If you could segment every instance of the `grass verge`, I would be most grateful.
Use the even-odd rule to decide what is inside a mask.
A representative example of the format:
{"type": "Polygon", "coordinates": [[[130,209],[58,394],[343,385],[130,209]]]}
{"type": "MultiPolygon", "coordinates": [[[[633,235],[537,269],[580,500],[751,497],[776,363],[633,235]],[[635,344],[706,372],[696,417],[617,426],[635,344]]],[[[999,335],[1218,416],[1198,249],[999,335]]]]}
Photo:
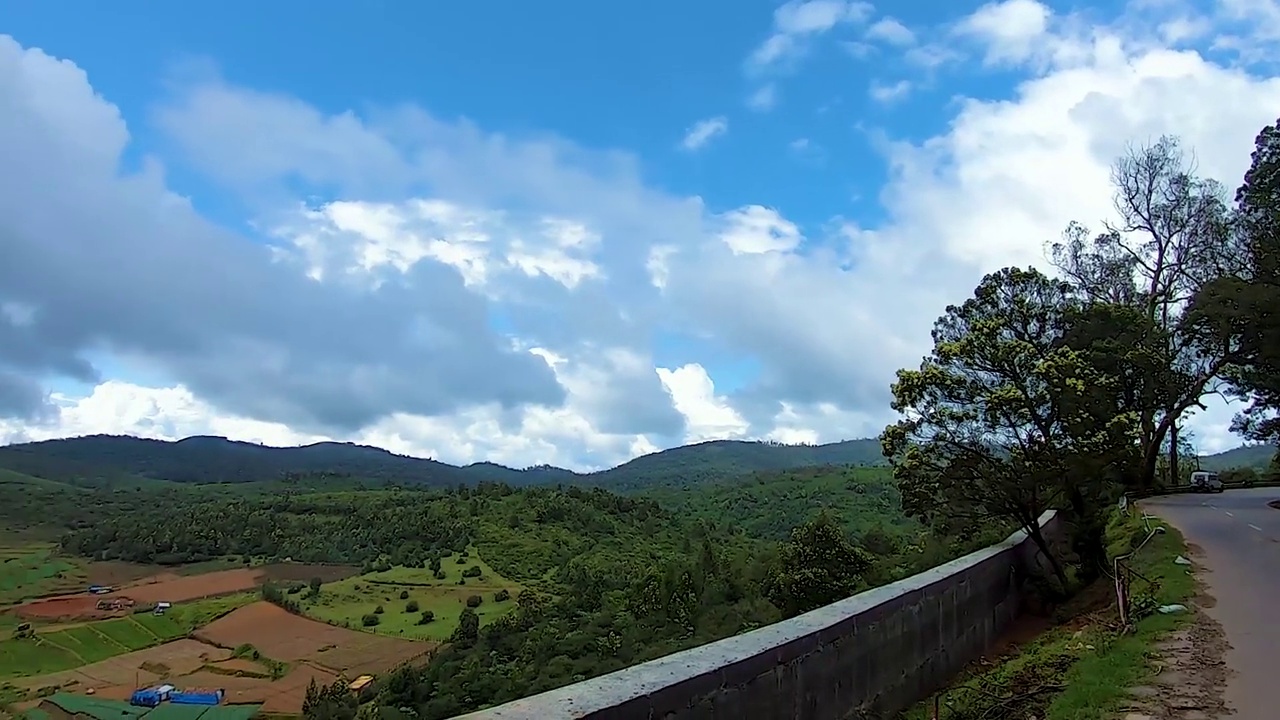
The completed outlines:
{"type": "MultiPolygon", "coordinates": [[[[1134,606],[1147,608],[1150,613],[1137,622],[1131,633],[1120,634],[1109,579],[1105,577],[1079,595],[1056,614],[1054,625],[1035,639],[995,662],[971,667],[940,698],[940,717],[944,720],[983,720],[1002,717],[1034,717],[1046,720],[1114,720],[1128,698],[1128,689],[1141,684],[1152,672],[1149,659],[1154,643],[1186,621],[1187,614],[1159,614],[1153,610],[1160,605],[1187,604],[1195,591],[1195,580],[1188,567],[1174,563],[1176,556],[1187,554],[1184,540],[1176,530],[1152,518],[1151,523],[1166,529],[1147,540],[1148,532],[1139,512],[1117,513],[1107,529],[1108,548],[1113,557],[1141,547],[1131,561],[1131,568],[1144,579],[1133,581],[1134,606]]],[[[903,714],[903,720],[925,720],[933,717],[933,697],[903,714]]]]}
{"type": "MultiPolygon", "coordinates": [[[[1157,612],[1138,620],[1132,633],[1112,637],[1102,651],[1082,658],[1067,674],[1067,689],[1054,699],[1044,720],[1107,720],[1114,718],[1129,696],[1127,691],[1150,677],[1152,671],[1149,659],[1155,643],[1188,620],[1188,614],[1161,614],[1157,612]]],[[[1188,604],[1195,592],[1195,579],[1189,568],[1174,562],[1175,558],[1187,552],[1184,538],[1175,528],[1153,518],[1151,525],[1165,527],[1165,532],[1156,534],[1132,557],[1131,566],[1141,576],[1150,581],[1149,587],[1135,579],[1133,593],[1135,606],[1146,605],[1150,608],[1173,604],[1188,604]]],[[[1140,542],[1148,535],[1139,513],[1134,512],[1112,522],[1112,526],[1140,542]]],[[[1118,533],[1109,528],[1109,535],[1114,538],[1118,533]]]]}

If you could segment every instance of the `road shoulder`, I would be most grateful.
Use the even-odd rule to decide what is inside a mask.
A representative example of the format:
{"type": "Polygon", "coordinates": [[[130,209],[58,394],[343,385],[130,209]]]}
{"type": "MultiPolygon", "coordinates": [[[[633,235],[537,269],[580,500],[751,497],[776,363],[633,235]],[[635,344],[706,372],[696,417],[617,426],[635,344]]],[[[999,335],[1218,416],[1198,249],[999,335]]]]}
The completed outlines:
{"type": "Polygon", "coordinates": [[[1194,545],[1188,545],[1188,554],[1193,563],[1196,593],[1186,604],[1189,612],[1184,622],[1163,637],[1154,640],[1149,661],[1149,676],[1143,683],[1130,689],[1131,701],[1121,716],[1124,720],[1216,720],[1231,714],[1223,695],[1230,673],[1224,658],[1229,646],[1222,625],[1205,611],[1216,603],[1199,576],[1203,569],[1200,563],[1204,553],[1194,545]]]}

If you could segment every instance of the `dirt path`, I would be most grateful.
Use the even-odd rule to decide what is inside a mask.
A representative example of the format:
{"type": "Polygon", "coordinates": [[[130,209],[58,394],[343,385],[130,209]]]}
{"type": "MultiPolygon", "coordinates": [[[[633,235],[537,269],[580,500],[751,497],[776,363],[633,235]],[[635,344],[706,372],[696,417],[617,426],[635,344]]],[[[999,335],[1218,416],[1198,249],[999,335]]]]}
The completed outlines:
{"type": "MultiPolygon", "coordinates": [[[[1222,625],[1206,611],[1217,604],[1207,592],[1203,580],[1198,578],[1199,592],[1190,606],[1192,615],[1188,623],[1156,646],[1157,656],[1154,660],[1157,674],[1150,684],[1130,689],[1135,700],[1123,716],[1124,720],[1217,720],[1234,714],[1226,705],[1224,691],[1232,674],[1225,661],[1229,645],[1222,625]]],[[[1198,576],[1203,570],[1203,549],[1189,544],[1188,549],[1198,576]]]]}

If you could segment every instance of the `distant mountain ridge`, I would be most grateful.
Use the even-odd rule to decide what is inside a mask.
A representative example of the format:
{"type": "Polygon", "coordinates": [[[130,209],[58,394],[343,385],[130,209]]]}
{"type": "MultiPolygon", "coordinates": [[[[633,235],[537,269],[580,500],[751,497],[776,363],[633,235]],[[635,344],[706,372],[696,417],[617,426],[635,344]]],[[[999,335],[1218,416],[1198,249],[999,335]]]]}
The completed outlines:
{"type": "MultiPolygon", "coordinates": [[[[607,470],[584,473],[547,465],[515,469],[487,461],[458,466],[433,460],[396,454],[377,447],[348,443],[326,442],[296,447],[274,447],[213,436],[197,436],[171,441],[113,435],[93,435],[0,447],[0,468],[34,477],[88,487],[113,487],[163,482],[188,483],[233,483],[275,481],[295,477],[334,475],[382,484],[439,487],[499,482],[514,486],[565,484],[600,487],[621,492],[691,485],[753,473],[839,465],[881,466],[885,464],[878,439],[857,439],[819,445],[788,445],[757,441],[715,440],[668,449],[636,458],[607,470]]],[[[1202,468],[1219,470],[1234,467],[1265,467],[1276,449],[1269,446],[1244,446],[1200,459],[1202,468]]]]}
{"type": "Polygon", "coordinates": [[[395,454],[384,449],[350,443],[326,442],[297,447],[274,447],[210,436],[193,436],[176,442],[115,435],[93,435],[0,447],[0,467],[27,475],[84,486],[109,486],[164,481],[183,483],[230,483],[281,480],[289,476],[333,474],[377,482],[441,487],[494,481],[516,486],[564,483],[630,491],[657,486],[680,485],[753,472],[828,465],[883,465],[878,439],[851,440],[821,445],[786,445],[749,441],[717,440],[669,449],[643,456],[606,470],[585,474],[545,464],[522,470],[484,461],[460,467],[438,461],[395,454]]]}

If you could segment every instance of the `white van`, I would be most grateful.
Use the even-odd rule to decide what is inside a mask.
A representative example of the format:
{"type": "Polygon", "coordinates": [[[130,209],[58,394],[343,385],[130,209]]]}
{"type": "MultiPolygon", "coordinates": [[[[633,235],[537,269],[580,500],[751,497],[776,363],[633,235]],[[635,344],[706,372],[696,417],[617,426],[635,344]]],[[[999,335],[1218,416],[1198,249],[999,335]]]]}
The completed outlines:
{"type": "Polygon", "coordinates": [[[1190,483],[1192,490],[1196,492],[1223,492],[1224,486],[1217,473],[1208,471],[1197,471],[1192,473],[1190,483]]]}

